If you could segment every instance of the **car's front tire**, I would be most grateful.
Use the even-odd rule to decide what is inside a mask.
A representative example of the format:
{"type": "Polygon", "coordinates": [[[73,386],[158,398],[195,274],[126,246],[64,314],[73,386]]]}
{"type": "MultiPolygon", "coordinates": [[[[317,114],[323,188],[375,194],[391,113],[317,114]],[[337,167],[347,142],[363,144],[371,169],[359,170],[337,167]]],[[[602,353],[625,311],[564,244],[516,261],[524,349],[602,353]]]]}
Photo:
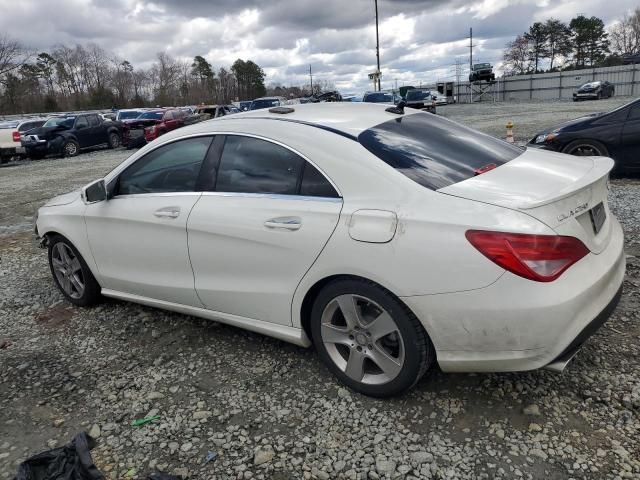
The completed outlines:
{"type": "Polygon", "coordinates": [[[602,143],[595,140],[575,140],[566,145],[563,149],[562,153],[578,156],[609,156],[609,153],[606,147],[602,143]]]}
{"type": "Polygon", "coordinates": [[[355,391],[375,397],[386,397],[399,394],[415,385],[434,362],[435,352],[429,337],[418,319],[401,301],[387,290],[372,282],[355,279],[346,279],[333,282],[323,288],[315,300],[311,315],[311,326],[313,342],[321,359],[342,382],[355,391]]]}
{"type": "Polygon", "coordinates": [[[74,245],[64,237],[58,234],[49,236],[48,247],[48,256],[50,269],[55,283],[67,300],[78,306],[88,306],[97,303],[101,297],[99,285],[83,258],[74,245]]]}
{"type": "Polygon", "coordinates": [[[79,143],[74,140],[68,140],[63,144],[62,151],[62,157],[74,157],[78,155],[80,148],[79,143]]]}

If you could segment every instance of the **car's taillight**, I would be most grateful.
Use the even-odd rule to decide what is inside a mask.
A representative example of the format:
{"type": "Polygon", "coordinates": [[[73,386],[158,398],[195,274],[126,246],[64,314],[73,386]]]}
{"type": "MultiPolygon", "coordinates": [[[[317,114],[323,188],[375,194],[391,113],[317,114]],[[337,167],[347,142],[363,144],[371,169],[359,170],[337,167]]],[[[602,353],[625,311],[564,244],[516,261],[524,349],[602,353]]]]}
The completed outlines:
{"type": "Polygon", "coordinates": [[[14,142],[20,142],[21,140],[21,135],[19,131],[16,131],[12,132],[12,138],[14,142]]]}
{"type": "Polygon", "coordinates": [[[541,282],[549,282],[556,279],[571,266],[589,253],[587,248],[578,238],[566,236],[521,234],[490,231],[470,230],[466,232],[466,237],[471,244],[484,255],[498,265],[515,274],[528,279],[541,282]]]}

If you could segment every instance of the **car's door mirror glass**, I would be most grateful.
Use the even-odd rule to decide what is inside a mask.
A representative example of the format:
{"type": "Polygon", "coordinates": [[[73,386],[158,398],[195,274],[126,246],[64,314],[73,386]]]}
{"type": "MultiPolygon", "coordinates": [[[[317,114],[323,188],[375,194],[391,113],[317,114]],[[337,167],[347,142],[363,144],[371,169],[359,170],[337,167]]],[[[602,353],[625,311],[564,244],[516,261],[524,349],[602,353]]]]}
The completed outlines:
{"type": "Polygon", "coordinates": [[[103,201],[107,199],[107,192],[105,183],[104,179],[100,179],[84,187],[82,191],[82,197],[85,203],[95,203],[103,201]]]}

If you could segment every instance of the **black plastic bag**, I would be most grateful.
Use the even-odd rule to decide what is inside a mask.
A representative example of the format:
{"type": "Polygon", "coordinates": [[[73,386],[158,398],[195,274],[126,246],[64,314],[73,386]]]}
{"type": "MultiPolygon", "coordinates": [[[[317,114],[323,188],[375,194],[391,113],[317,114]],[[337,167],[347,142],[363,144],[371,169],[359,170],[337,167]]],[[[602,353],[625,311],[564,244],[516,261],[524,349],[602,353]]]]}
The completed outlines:
{"type": "Polygon", "coordinates": [[[14,480],[104,480],[105,476],[95,466],[90,452],[96,445],[96,441],[85,432],[81,432],[67,445],[37,454],[27,459],[19,465],[17,475],[14,480]]]}

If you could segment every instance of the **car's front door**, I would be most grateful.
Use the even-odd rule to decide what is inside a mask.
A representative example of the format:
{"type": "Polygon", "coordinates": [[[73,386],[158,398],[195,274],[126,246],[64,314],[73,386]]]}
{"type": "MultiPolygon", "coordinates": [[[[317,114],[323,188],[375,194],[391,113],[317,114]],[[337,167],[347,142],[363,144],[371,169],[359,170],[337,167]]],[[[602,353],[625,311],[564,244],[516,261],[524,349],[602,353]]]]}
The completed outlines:
{"type": "Polygon", "coordinates": [[[292,150],[267,140],[241,135],[218,136],[212,149],[222,151],[218,165],[202,168],[210,173],[210,192],[204,192],[192,211],[188,221],[188,243],[198,296],[208,309],[247,318],[287,325],[291,324],[291,303],[297,285],[321,252],[336,227],[342,206],[342,200],[334,187],[317,168],[292,150]]]}
{"type": "Polygon", "coordinates": [[[640,169],[640,102],[636,102],[630,108],[627,120],[623,126],[621,142],[621,158],[619,162],[621,167],[625,169],[640,169]]]}
{"type": "Polygon", "coordinates": [[[180,304],[202,307],[194,290],[193,276],[188,253],[186,224],[188,216],[201,194],[197,184],[202,164],[212,140],[210,135],[179,140],[162,146],[148,153],[126,168],[108,187],[112,197],[105,201],[88,206],[85,215],[88,237],[93,255],[98,268],[101,286],[107,289],[180,304]]]}
{"type": "Polygon", "coordinates": [[[84,148],[92,146],[92,129],[89,124],[87,116],[82,115],[76,118],[74,126],[75,131],[75,135],[78,141],[80,148],[84,148]]]}
{"type": "Polygon", "coordinates": [[[104,144],[108,142],[106,130],[103,126],[101,117],[96,114],[92,114],[87,116],[87,117],[91,131],[91,144],[92,146],[104,144]]]}

